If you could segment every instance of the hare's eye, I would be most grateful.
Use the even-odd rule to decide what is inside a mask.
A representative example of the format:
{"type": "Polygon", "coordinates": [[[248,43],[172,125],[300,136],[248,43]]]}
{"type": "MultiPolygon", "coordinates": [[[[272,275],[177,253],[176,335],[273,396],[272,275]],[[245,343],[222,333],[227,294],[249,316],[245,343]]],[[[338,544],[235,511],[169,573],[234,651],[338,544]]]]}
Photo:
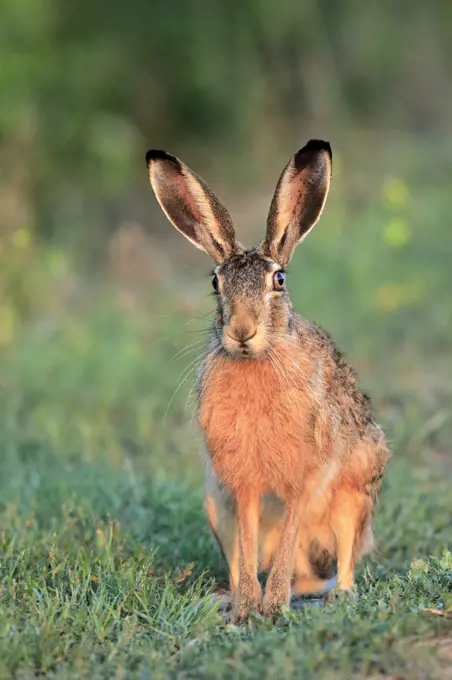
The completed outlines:
{"type": "Polygon", "coordinates": [[[216,293],[218,292],[218,278],[216,274],[215,273],[212,277],[212,284],[213,288],[216,293]]]}
{"type": "Polygon", "coordinates": [[[284,286],[285,279],[285,275],[283,271],[278,271],[274,273],[273,280],[273,286],[274,290],[281,290],[284,286]]]}

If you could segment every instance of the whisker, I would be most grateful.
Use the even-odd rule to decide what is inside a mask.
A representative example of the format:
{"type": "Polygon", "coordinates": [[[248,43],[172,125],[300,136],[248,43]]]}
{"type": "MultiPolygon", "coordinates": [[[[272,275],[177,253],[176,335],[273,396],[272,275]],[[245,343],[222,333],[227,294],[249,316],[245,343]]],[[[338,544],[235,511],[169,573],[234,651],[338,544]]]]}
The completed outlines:
{"type": "MultiPolygon", "coordinates": [[[[205,314],[193,316],[187,321],[179,325],[178,328],[191,324],[198,320],[203,319],[214,313],[215,313],[216,309],[214,309],[205,313],[205,314]]],[[[156,320],[169,319],[173,318],[173,315],[156,315],[158,316],[154,317],[156,320]]]]}
{"type": "MultiPolygon", "coordinates": [[[[202,316],[194,317],[187,321],[175,327],[174,332],[168,335],[161,337],[149,344],[150,347],[159,344],[168,340],[172,340],[176,335],[178,336],[193,333],[203,332],[207,332],[211,331],[211,326],[206,328],[198,329],[193,329],[185,331],[181,333],[180,329],[197,322],[197,321],[206,319],[209,316],[216,312],[213,310],[202,316]]],[[[172,318],[169,315],[165,317],[156,317],[156,319],[163,318],[172,318]]]]}
{"type": "MultiPolygon", "coordinates": [[[[203,361],[210,356],[212,360],[217,355],[218,351],[221,347],[220,343],[214,348],[209,347],[200,361],[199,367],[201,369],[203,361]]],[[[200,375],[198,373],[198,378],[194,381],[189,391],[185,404],[185,411],[187,411],[188,407],[189,400],[195,388],[199,383],[199,379],[200,375]]],[[[196,407],[190,420],[191,423],[199,407],[199,403],[201,395],[201,389],[196,402],[196,407]]],[[[212,364],[210,364],[207,369],[203,373],[204,377],[210,374],[209,371],[212,370],[212,364]]]]}
{"type": "MultiPolygon", "coordinates": [[[[185,404],[185,412],[187,412],[189,401],[197,383],[197,380],[195,380],[192,385],[188,393],[185,404]]],[[[195,414],[192,414],[194,415],[190,418],[190,422],[192,421],[195,414]]]]}
{"type": "Polygon", "coordinates": [[[181,387],[185,382],[191,373],[196,369],[196,365],[206,352],[203,351],[188,364],[181,373],[178,378],[179,382],[169,402],[164,415],[164,421],[165,421],[170,407],[174,399],[179,391],[181,387]]]}
{"type": "Polygon", "coordinates": [[[173,355],[167,364],[169,365],[193,352],[191,351],[196,351],[197,346],[205,342],[205,338],[200,339],[195,341],[186,346],[173,355]]]}
{"type": "MultiPolygon", "coordinates": [[[[221,354],[222,346],[220,342],[212,348],[209,348],[202,360],[201,365],[205,359],[209,359],[209,363],[205,369],[200,371],[197,382],[195,381],[189,393],[189,398],[195,386],[198,385],[199,391],[192,416],[189,422],[192,422],[199,408],[202,396],[205,389],[205,385],[212,372],[214,369],[214,365],[213,360],[221,354]],[[202,382],[200,381],[202,376],[202,382]]],[[[186,408],[187,408],[188,399],[187,397],[186,408]]]]}
{"type": "Polygon", "coordinates": [[[217,358],[221,353],[222,349],[222,345],[218,342],[213,348],[210,348],[203,360],[205,359],[209,359],[209,362],[206,367],[205,366],[200,374],[200,379],[199,388],[199,392],[194,413],[192,417],[193,418],[199,408],[200,404],[205,388],[207,382],[213,370],[215,365],[213,360],[217,358]]]}
{"type": "Polygon", "coordinates": [[[164,417],[164,421],[165,421],[170,407],[174,399],[182,386],[194,371],[196,370],[197,366],[193,365],[182,380],[179,383],[176,389],[171,398],[166,410],[164,417]]]}

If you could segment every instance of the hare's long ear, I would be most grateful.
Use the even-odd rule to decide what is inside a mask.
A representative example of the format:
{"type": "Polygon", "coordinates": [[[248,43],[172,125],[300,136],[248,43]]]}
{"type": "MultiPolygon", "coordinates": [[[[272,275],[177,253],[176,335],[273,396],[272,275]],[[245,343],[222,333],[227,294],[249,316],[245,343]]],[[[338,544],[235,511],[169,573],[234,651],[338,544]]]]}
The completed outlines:
{"type": "Polygon", "coordinates": [[[221,262],[233,254],[241,248],[235,238],[235,234],[231,219],[227,211],[205,182],[177,158],[159,150],[149,150],[146,155],[150,182],[157,198],[163,210],[172,224],[181,232],[197,247],[208,253],[215,261],[221,262]]]}
{"type": "Polygon", "coordinates": [[[261,252],[283,266],[288,263],[295,247],[312,229],[321,215],[327,196],[330,183],[332,167],[332,153],[329,143],[318,140],[311,140],[291,158],[279,179],[271,205],[268,218],[266,238],[260,247],[261,252]]]}

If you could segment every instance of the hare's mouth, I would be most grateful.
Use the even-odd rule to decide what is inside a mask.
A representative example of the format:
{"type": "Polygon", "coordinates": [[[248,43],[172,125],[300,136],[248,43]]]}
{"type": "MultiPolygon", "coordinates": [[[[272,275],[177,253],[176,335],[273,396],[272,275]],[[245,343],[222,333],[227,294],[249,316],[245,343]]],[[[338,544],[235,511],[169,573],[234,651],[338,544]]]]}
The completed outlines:
{"type": "Polygon", "coordinates": [[[261,332],[257,329],[251,334],[246,337],[238,337],[233,335],[225,328],[223,335],[223,345],[228,353],[236,358],[252,358],[260,355],[266,350],[266,341],[265,334],[261,332]]]}
{"type": "Polygon", "coordinates": [[[260,353],[256,353],[249,348],[245,347],[243,348],[239,348],[232,351],[228,349],[227,351],[229,355],[238,360],[251,359],[255,358],[260,355],[260,353]]]}

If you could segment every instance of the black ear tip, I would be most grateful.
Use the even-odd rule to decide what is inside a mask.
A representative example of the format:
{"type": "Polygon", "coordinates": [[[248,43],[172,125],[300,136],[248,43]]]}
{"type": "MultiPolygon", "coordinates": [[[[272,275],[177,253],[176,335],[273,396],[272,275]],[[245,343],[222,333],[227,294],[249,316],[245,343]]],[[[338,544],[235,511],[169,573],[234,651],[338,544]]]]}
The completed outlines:
{"type": "Polygon", "coordinates": [[[311,139],[301,150],[301,152],[313,152],[326,151],[332,160],[332,152],[331,145],[327,141],[316,139],[311,139]]]}
{"type": "Polygon", "coordinates": [[[148,166],[151,161],[160,160],[165,160],[170,161],[177,164],[177,159],[164,151],[159,149],[149,149],[146,153],[146,162],[148,166]]]}
{"type": "Polygon", "coordinates": [[[326,152],[329,158],[330,166],[332,165],[332,152],[330,144],[324,140],[312,139],[294,155],[293,160],[295,167],[299,171],[306,167],[306,165],[313,161],[315,157],[322,152],[326,152]]]}

